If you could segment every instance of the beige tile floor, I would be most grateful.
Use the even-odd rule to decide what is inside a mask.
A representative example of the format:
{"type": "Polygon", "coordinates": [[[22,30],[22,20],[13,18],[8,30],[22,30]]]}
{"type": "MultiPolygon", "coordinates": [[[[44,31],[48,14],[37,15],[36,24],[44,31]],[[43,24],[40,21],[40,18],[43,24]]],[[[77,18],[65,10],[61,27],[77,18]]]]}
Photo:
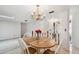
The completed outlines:
{"type": "Polygon", "coordinates": [[[69,49],[65,48],[60,48],[59,52],[57,53],[60,54],[69,54],[69,49]]]}
{"type": "Polygon", "coordinates": [[[79,54],[79,48],[74,46],[72,46],[72,54],[79,54]]]}

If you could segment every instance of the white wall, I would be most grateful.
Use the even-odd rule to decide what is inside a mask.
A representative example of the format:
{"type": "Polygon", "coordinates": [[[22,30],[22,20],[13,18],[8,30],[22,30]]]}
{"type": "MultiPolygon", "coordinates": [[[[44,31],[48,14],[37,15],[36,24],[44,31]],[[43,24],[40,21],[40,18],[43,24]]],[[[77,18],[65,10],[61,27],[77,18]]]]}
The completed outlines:
{"type": "Polygon", "coordinates": [[[0,21],[0,40],[8,39],[20,37],[21,33],[21,24],[18,22],[10,22],[4,21],[0,21]]]}
{"type": "Polygon", "coordinates": [[[73,46],[77,47],[78,49],[79,47],[79,6],[74,6],[72,7],[71,8],[72,21],[72,42],[73,46]]]}
{"type": "Polygon", "coordinates": [[[37,29],[42,29],[40,30],[44,31],[44,26],[43,21],[30,21],[32,22],[28,22],[27,25],[27,31],[28,33],[32,33],[32,31],[35,31],[37,29]]]}

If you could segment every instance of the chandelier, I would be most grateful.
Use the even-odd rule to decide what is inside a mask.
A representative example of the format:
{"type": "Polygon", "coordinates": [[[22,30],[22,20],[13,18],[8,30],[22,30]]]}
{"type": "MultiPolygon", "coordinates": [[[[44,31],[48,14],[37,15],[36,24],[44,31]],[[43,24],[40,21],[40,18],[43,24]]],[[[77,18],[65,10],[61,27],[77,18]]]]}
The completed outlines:
{"type": "Polygon", "coordinates": [[[41,20],[45,18],[41,10],[39,9],[41,9],[39,5],[36,5],[36,9],[34,9],[34,11],[32,13],[32,19],[39,20],[41,20]]]}

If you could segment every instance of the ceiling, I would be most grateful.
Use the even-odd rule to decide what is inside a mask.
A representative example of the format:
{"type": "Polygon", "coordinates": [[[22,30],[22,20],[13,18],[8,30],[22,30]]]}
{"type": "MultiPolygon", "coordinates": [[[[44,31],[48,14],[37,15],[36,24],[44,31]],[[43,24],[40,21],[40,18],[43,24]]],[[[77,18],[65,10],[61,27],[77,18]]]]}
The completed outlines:
{"type": "MultiPolygon", "coordinates": [[[[34,9],[35,9],[35,5],[0,5],[0,20],[9,21],[16,21],[25,22],[25,20],[32,20],[31,17],[31,15],[34,9]]],[[[48,13],[51,11],[55,11],[55,12],[51,14],[54,15],[54,16],[57,15],[57,14],[67,10],[68,8],[68,6],[58,5],[59,6],[53,5],[40,5],[40,7],[42,10],[46,18],[44,19],[51,19],[52,16],[50,16],[52,15],[48,13]]]]}

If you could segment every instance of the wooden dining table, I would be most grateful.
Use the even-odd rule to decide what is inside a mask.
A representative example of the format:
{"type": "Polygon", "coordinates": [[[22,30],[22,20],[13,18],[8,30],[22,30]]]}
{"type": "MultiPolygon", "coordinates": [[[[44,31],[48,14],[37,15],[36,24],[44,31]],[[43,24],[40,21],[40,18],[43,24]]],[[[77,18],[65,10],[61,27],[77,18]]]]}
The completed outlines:
{"type": "Polygon", "coordinates": [[[46,37],[41,37],[40,39],[36,40],[36,39],[32,37],[30,38],[24,38],[25,43],[33,47],[37,48],[37,52],[39,55],[40,51],[39,50],[41,49],[45,49],[54,47],[56,44],[56,43],[54,39],[50,39],[46,37]]]}

